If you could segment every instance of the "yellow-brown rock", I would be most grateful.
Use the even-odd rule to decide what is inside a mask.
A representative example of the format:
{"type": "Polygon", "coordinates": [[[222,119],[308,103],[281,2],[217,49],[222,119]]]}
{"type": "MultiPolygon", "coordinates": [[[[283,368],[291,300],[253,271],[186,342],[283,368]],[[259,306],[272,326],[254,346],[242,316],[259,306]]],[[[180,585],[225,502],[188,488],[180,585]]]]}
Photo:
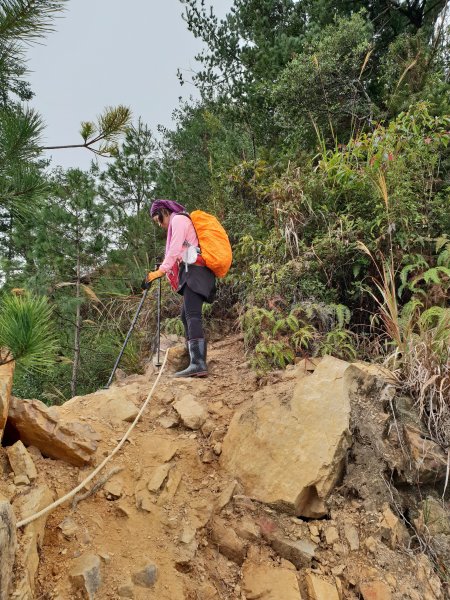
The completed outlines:
{"type": "Polygon", "coordinates": [[[397,544],[407,543],[409,538],[407,530],[403,523],[400,520],[391,510],[387,504],[383,508],[382,517],[380,521],[380,529],[382,538],[393,550],[397,544]]]}
{"type": "Polygon", "coordinates": [[[1,441],[8,416],[13,380],[15,362],[11,362],[0,366],[0,441],[1,441]]]}
{"type": "Polygon", "coordinates": [[[98,418],[115,425],[124,422],[132,422],[139,412],[137,405],[142,395],[140,387],[136,383],[127,385],[127,394],[125,395],[122,388],[114,386],[106,390],[100,390],[88,395],[81,397],[77,396],[71,399],[58,408],[58,413],[64,420],[72,418],[73,414],[79,414],[94,415],[98,418]]]}
{"type": "Polygon", "coordinates": [[[420,533],[435,536],[441,535],[450,536],[450,512],[441,501],[440,501],[430,496],[421,502],[421,509],[418,518],[413,521],[420,533]]]}
{"type": "Polygon", "coordinates": [[[261,600],[302,600],[295,570],[289,569],[269,563],[255,564],[251,562],[247,562],[243,568],[243,590],[246,597],[261,600]]]}
{"type": "Polygon", "coordinates": [[[339,600],[339,595],[336,586],[322,579],[316,575],[312,574],[308,574],[305,579],[306,584],[308,592],[308,598],[311,600],[339,600]]]}
{"type": "MultiPolygon", "coordinates": [[[[39,563],[39,553],[43,544],[45,527],[48,515],[44,515],[24,528],[20,538],[20,546],[21,550],[16,562],[15,570],[17,574],[15,582],[15,588],[12,598],[16,598],[22,600],[28,600],[34,598],[35,579],[39,563]]],[[[14,508],[20,520],[24,519],[38,512],[53,502],[54,498],[49,488],[45,485],[41,485],[34,488],[30,489],[28,493],[18,498],[17,503],[14,503],[14,508]]]]}
{"type": "Polygon", "coordinates": [[[213,521],[211,527],[211,537],[212,541],[219,551],[222,554],[232,561],[240,565],[244,562],[246,554],[246,543],[240,539],[236,533],[227,522],[217,517],[213,521]]]}
{"type": "Polygon", "coordinates": [[[0,503],[0,600],[9,600],[10,596],[10,589],[13,571],[17,541],[16,540],[16,526],[14,513],[10,504],[8,501],[1,500],[0,503]]]}
{"type": "Polygon", "coordinates": [[[21,400],[13,397],[10,404],[9,419],[17,430],[21,440],[26,445],[32,445],[38,448],[44,456],[63,460],[78,467],[90,462],[97,448],[97,433],[88,425],[75,421],[69,422],[62,419],[55,407],[49,408],[39,400],[21,400]]]}
{"type": "Polygon", "coordinates": [[[221,462],[223,467],[243,485],[246,494],[257,500],[294,514],[314,518],[325,515],[327,510],[324,502],[342,473],[346,453],[351,439],[349,429],[350,403],[347,386],[343,376],[350,364],[332,357],[324,357],[312,375],[300,379],[293,389],[291,381],[273,386],[268,386],[255,394],[251,406],[235,414],[223,443],[221,462]]]}
{"type": "Polygon", "coordinates": [[[8,459],[15,476],[20,476],[25,475],[32,482],[37,476],[37,472],[33,460],[22,442],[20,440],[7,448],[8,459]]]}
{"type": "Polygon", "coordinates": [[[404,431],[404,436],[413,464],[413,481],[419,483],[430,483],[434,484],[445,479],[447,475],[447,455],[438,444],[429,439],[419,430],[409,425],[405,425],[403,429],[404,431]]]}
{"type": "Polygon", "coordinates": [[[360,584],[360,592],[364,600],[392,600],[392,595],[389,586],[384,582],[380,580],[376,580],[368,583],[360,584]]]}

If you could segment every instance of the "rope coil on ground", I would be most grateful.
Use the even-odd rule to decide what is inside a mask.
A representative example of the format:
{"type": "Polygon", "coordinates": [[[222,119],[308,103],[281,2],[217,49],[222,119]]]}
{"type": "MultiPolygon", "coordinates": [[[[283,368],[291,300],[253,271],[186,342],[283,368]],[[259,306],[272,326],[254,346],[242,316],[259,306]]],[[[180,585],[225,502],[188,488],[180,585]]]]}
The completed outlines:
{"type": "Polygon", "coordinates": [[[148,395],[137,416],[113,451],[92,471],[88,477],[83,480],[80,484],[62,497],[40,511],[16,523],[16,528],[19,529],[29,524],[52,511],[75,496],[80,491],[91,481],[96,477],[96,476],[119,451],[140,419],[153,395],[163,373],[165,368],[168,356],[167,350],[159,373],[148,395]]]}

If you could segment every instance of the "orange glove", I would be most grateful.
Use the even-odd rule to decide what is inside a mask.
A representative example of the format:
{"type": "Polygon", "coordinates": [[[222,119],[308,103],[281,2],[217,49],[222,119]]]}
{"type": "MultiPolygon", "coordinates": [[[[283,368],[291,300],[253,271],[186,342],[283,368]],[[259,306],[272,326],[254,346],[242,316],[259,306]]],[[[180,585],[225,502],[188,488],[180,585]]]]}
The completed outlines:
{"type": "Polygon", "coordinates": [[[153,271],[148,273],[146,277],[146,282],[148,283],[152,283],[154,280],[164,276],[165,274],[162,270],[158,269],[159,270],[153,271]]]}

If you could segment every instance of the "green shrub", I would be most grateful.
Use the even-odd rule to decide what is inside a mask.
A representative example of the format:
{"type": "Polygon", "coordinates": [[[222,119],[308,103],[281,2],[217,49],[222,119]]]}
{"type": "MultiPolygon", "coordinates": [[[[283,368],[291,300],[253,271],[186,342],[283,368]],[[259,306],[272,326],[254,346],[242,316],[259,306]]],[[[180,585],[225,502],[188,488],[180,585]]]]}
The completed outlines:
{"type": "Polygon", "coordinates": [[[283,368],[288,364],[293,363],[296,356],[332,354],[341,358],[351,360],[355,358],[357,354],[352,334],[344,328],[349,324],[351,317],[349,309],[342,305],[328,305],[316,303],[306,302],[295,306],[287,313],[274,309],[270,310],[254,306],[247,309],[241,317],[240,322],[244,335],[244,342],[247,351],[250,355],[253,366],[261,371],[266,371],[272,368],[283,368]]]}

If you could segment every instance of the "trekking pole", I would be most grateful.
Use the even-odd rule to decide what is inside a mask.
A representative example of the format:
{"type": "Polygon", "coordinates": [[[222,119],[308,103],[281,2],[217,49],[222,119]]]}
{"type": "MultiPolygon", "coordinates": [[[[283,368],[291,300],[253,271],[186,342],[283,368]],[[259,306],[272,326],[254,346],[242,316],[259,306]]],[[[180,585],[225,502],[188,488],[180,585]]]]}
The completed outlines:
{"type": "Polygon", "coordinates": [[[112,382],[113,378],[126,347],[135,325],[150,288],[149,287],[145,289],[138,307],[128,332],[121,350],[117,358],[110,376],[108,381],[104,389],[108,389],[112,382]]]}
{"type": "MultiPolygon", "coordinates": [[[[158,281],[157,307],[157,359],[155,364],[156,368],[161,366],[160,355],[161,330],[161,310],[162,288],[162,278],[160,277],[158,281]]],[[[155,264],[156,269],[159,269],[160,264],[155,264]]]]}

